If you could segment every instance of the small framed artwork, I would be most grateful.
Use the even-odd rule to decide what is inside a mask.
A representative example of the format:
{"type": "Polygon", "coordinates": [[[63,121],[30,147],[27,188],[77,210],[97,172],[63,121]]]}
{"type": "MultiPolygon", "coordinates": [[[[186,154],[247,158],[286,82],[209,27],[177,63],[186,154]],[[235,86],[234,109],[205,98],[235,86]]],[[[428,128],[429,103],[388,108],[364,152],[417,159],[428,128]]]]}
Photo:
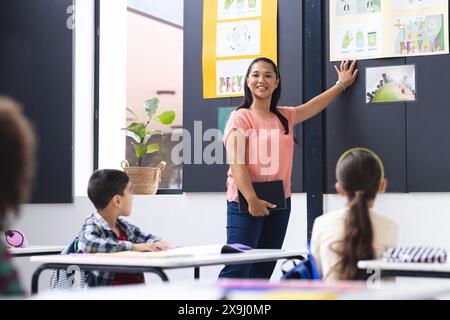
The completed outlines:
{"type": "Polygon", "coordinates": [[[367,104],[403,102],[415,102],[417,99],[416,84],[416,65],[406,65],[366,68],[366,102],[367,104]]]}

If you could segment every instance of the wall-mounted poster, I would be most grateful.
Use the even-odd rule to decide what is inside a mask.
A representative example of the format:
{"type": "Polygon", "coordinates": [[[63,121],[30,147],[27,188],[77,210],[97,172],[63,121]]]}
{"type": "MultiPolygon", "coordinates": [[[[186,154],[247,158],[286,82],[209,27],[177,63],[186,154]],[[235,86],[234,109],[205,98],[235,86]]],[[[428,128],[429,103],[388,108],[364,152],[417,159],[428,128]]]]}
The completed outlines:
{"type": "Polygon", "coordinates": [[[339,60],[344,59],[350,56],[358,56],[381,55],[383,52],[383,46],[382,29],[377,21],[369,21],[362,24],[351,24],[339,26],[335,31],[335,38],[336,58],[339,60]]]}
{"type": "Polygon", "coordinates": [[[261,20],[251,20],[249,21],[226,22],[218,23],[217,28],[217,38],[216,57],[225,57],[242,56],[259,55],[261,52],[261,20]]]}
{"type": "Polygon", "coordinates": [[[447,0],[394,0],[393,3],[394,10],[413,10],[431,8],[438,8],[442,7],[447,0]]]}
{"type": "Polygon", "coordinates": [[[224,20],[239,19],[243,18],[260,17],[262,14],[262,0],[218,0],[218,7],[217,5],[218,12],[217,17],[219,21],[224,20]]]}
{"type": "Polygon", "coordinates": [[[445,32],[444,27],[444,14],[438,15],[423,16],[407,17],[400,17],[394,25],[394,42],[395,54],[403,56],[408,55],[414,55],[444,52],[447,44],[444,37],[445,32]]]}
{"type": "Polygon", "coordinates": [[[366,103],[406,102],[416,101],[416,78],[415,65],[401,65],[397,66],[366,68],[366,103]]]}
{"type": "Polygon", "coordinates": [[[250,62],[257,57],[264,56],[277,62],[277,0],[204,0],[203,51],[203,95],[205,99],[243,96],[245,75],[250,62]]]}
{"type": "Polygon", "coordinates": [[[448,15],[448,1],[440,0],[330,0],[330,60],[335,61],[346,59],[368,59],[392,57],[449,54],[448,36],[449,32],[448,15]]]}

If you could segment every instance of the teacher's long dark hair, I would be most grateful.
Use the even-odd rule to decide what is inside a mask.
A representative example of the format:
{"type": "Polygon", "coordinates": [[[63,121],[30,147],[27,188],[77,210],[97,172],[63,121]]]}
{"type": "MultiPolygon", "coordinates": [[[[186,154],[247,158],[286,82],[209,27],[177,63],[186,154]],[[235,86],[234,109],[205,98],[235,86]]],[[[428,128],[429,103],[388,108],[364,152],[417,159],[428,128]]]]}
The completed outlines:
{"type": "MultiPolygon", "coordinates": [[[[281,95],[281,79],[278,67],[271,59],[263,57],[254,59],[249,67],[247,71],[245,80],[249,78],[251,72],[254,65],[259,62],[265,62],[272,65],[277,78],[279,81],[278,86],[274,92],[273,91],[270,107],[270,111],[276,115],[280,121],[283,126],[286,135],[290,134],[289,133],[289,129],[288,120],[277,110],[277,106],[281,95]]],[[[236,109],[238,110],[243,108],[247,109],[250,108],[253,102],[253,95],[248,86],[248,85],[246,80],[244,85],[245,95],[243,99],[242,104],[236,109]]]]}

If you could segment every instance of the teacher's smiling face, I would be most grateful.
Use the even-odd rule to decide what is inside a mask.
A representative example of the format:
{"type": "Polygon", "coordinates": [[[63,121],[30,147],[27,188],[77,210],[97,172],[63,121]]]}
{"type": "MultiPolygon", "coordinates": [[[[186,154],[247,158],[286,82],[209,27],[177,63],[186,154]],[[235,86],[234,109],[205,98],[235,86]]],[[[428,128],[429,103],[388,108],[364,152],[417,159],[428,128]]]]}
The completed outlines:
{"type": "Polygon", "coordinates": [[[260,99],[266,99],[270,98],[278,86],[279,82],[276,72],[271,64],[263,61],[260,61],[253,64],[247,79],[247,84],[251,92],[255,98],[260,99]]]}

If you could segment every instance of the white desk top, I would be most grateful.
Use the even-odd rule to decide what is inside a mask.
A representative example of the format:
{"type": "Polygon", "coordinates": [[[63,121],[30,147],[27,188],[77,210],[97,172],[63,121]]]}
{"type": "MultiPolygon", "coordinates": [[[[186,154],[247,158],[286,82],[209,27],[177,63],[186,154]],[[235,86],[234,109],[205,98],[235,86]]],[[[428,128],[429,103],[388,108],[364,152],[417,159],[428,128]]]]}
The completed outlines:
{"type": "Polygon", "coordinates": [[[13,256],[30,256],[40,254],[52,254],[59,253],[64,250],[67,246],[26,246],[28,247],[18,248],[8,248],[9,253],[13,256]]]}
{"type": "Polygon", "coordinates": [[[105,254],[98,255],[96,254],[82,254],[60,255],[36,256],[31,257],[31,262],[41,263],[66,264],[70,265],[74,264],[81,265],[125,266],[148,267],[164,268],[165,269],[226,264],[234,264],[246,262],[252,263],[255,262],[297,257],[306,255],[306,251],[302,250],[283,250],[261,249],[256,249],[241,253],[217,254],[211,254],[177,257],[156,258],[140,257],[136,256],[130,257],[123,257],[115,255],[105,254]]]}
{"type": "Polygon", "coordinates": [[[407,263],[387,262],[380,260],[366,260],[364,261],[359,261],[357,265],[359,269],[366,269],[371,268],[383,270],[413,271],[446,272],[450,272],[450,262],[444,263],[407,263]]]}
{"type": "Polygon", "coordinates": [[[114,287],[90,288],[83,290],[63,290],[42,292],[30,299],[37,300],[139,300],[208,300],[235,299],[243,300],[243,298],[271,300],[278,299],[301,299],[307,297],[317,299],[322,294],[326,296],[335,293],[335,298],[341,300],[366,300],[433,299],[441,295],[450,293],[450,286],[449,282],[439,283],[430,283],[418,286],[413,284],[382,284],[379,289],[369,289],[365,288],[342,290],[333,288],[341,286],[339,282],[332,285],[320,283],[317,287],[308,282],[291,280],[277,288],[276,283],[270,283],[271,290],[251,290],[251,280],[248,287],[243,286],[241,291],[237,290],[225,290],[212,281],[183,282],[146,285],[114,287]],[[315,297],[307,295],[315,294],[315,297]]]}
{"type": "Polygon", "coordinates": [[[211,285],[175,283],[177,284],[152,284],[151,286],[143,285],[134,285],[110,287],[98,287],[81,290],[68,290],[48,291],[42,292],[35,296],[31,297],[31,300],[220,300],[224,298],[224,293],[219,287],[211,285]]]}

